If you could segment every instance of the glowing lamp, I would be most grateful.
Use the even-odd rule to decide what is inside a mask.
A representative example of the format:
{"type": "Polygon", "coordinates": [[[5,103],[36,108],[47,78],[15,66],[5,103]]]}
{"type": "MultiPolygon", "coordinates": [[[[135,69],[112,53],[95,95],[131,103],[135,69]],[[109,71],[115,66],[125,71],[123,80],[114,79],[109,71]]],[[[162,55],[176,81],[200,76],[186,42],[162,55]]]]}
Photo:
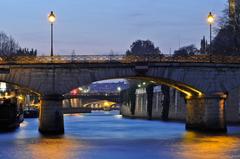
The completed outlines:
{"type": "Polygon", "coordinates": [[[53,11],[50,11],[52,12],[48,15],[48,19],[50,23],[54,23],[56,21],[56,17],[53,11]]]}
{"type": "Polygon", "coordinates": [[[209,24],[213,24],[215,20],[215,19],[211,12],[210,12],[207,18],[207,20],[209,24]]]}

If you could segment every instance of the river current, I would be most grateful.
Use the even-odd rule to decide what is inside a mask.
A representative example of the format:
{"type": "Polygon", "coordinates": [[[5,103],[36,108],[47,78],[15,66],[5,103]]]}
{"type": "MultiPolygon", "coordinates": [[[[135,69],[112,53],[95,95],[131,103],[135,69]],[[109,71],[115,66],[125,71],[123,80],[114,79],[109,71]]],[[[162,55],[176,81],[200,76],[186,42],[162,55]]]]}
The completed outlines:
{"type": "Polygon", "coordinates": [[[65,134],[61,136],[42,136],[38,131],[38,119],[26,119],[16,131],[7,133],[0,133],[0,159],[219,159],[240,159],[240,126],[234,126],[228,127],[228,133],[215,135],[185,131],[185,124],[181,123],[154,121],[126,119],[119,115],[119,112],[114,112],[94,112],[89,114],[67,115],[64,117],[65,123],[65,134]]]}

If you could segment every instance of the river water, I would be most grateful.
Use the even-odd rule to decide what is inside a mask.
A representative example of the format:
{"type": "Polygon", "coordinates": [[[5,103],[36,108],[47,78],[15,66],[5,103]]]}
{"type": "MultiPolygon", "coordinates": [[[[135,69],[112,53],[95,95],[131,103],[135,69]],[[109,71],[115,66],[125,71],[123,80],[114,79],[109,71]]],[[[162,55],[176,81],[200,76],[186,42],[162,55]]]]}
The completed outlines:
{"type": "Polygon", "coordinates": [[[228,134],[216,135],[205,134],[190,132],[186,132],[184,123],[178,123],[141,120],[123,119],[117,112],[94,112],[90,114],[78,115],[69,115],[65,116],[65,134],[62,136],[55,136],[49,137],[41,136],[38,131],[38,119],[26,119],[19,129],[14,132],[0,134],[0,159],[73,159],[147,159],[219,159],[240,159],[240,126],[230,127],[228,134]]]}

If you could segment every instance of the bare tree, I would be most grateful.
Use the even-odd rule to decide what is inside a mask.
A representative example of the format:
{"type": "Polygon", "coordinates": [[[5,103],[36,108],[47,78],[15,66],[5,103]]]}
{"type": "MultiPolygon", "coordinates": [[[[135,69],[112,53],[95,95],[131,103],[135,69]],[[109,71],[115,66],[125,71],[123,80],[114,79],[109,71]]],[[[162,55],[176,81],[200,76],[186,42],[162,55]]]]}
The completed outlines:
{"type": "Polygon", "coordinates": [[[12,36],[8,36],[6,33],[2,32],[0,32],[0,56],[35,56],[37,55],[37,51],[36,49],[32,49],[30,50],[27,48],[21,48],[18,43],[19,42],[16,42],[12,36]]]}
{"type": "Polygon", "coordinates": [[[16,54],[18,49],[20,49],[20,48],[17,42],[10,36],[9,36],[3,32],[0,32],[0,55],[7,55],[16,54]]]}

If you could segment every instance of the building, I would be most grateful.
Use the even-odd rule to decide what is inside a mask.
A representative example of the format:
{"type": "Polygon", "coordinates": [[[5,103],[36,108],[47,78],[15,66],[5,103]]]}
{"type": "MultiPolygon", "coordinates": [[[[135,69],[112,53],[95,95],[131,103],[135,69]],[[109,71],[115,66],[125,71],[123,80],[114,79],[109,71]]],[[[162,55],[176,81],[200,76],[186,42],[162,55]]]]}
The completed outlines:
{"type": "Polygon", "coordinates": [[[112,82],[96,83],[92,83],[89,87],[90,92],[93,93],[114,93],[120,90],[117,88],[120,88],[122,90],[128,89],[128,85],[127,83],[123,81],[118,81],[120,82],[112,82]]]}

